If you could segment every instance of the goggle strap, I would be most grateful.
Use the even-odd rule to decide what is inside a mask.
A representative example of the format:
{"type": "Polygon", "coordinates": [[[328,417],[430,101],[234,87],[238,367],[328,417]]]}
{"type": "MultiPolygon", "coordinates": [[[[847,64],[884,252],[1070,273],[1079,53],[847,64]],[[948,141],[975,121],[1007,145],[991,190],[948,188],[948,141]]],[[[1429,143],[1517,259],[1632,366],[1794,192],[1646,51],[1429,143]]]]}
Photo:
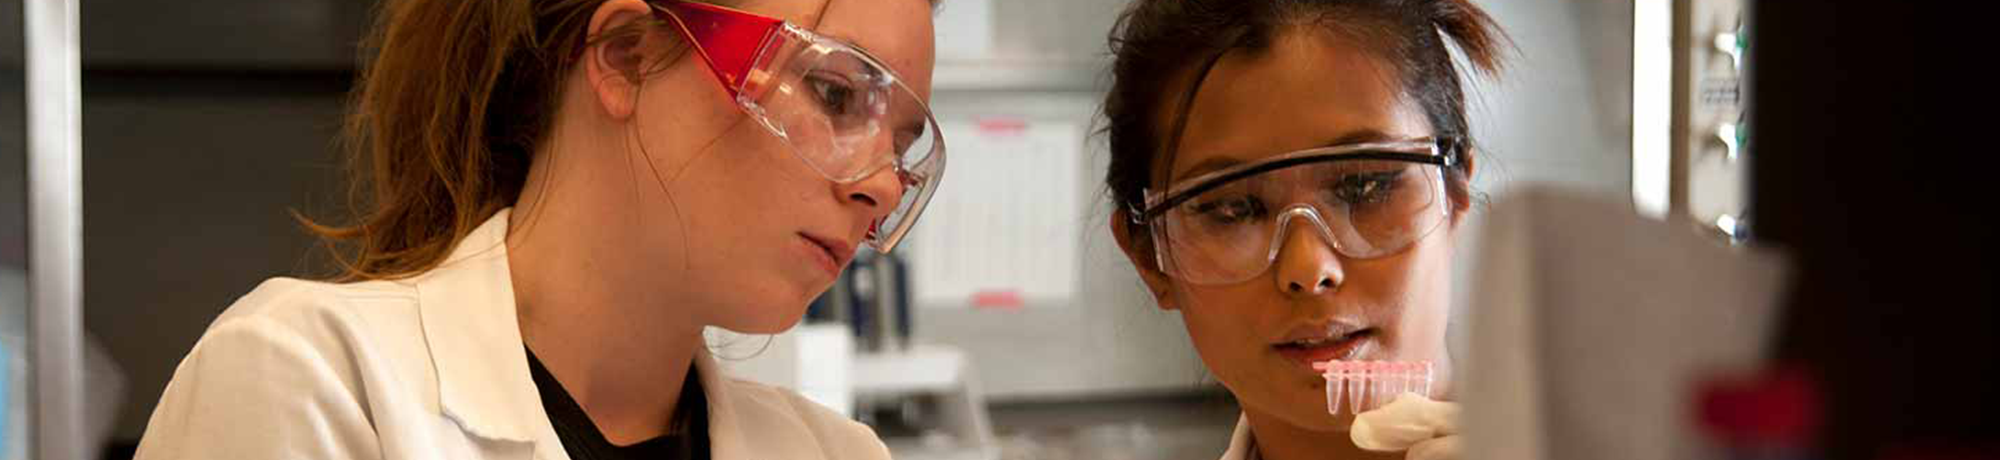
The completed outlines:
{"type": "Polygon", "coordinates": [[[701,3],[685,1],[656,2],[665,13],[670,15],[692,42],[692,46],[734,98],[749,85],[753,70],[759,69],[761,64],[767,64],[771,54],[766,52],[783,26],[783,20],[701,3]],[[752,52],[708,52],[710,48],[745,46],[757,46],[752,52]]]}

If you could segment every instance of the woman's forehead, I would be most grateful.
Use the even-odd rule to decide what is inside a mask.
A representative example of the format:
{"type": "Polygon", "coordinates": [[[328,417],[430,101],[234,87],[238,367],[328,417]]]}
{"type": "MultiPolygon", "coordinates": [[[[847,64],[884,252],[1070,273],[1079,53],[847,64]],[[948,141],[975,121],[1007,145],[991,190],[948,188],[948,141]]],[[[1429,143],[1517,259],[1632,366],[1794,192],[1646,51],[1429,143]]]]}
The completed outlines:
{"type": "MultiPolygon", "coordinates": [[[[1277,36],[1268,48],[1258,52],[1236,51],[1223,56],[1209,72],[1186,116],[1186,125],[1172,164],[1173,177],[1187,177],[1196,165],[1221,161],[1244,161],[1337,143],[1429,136],[1429,127],[1419,108],[1404,96],[1391,65],[1329,34],[1290,33],[1277,36]]],[[[1169,103],[1165,110],[1178,110],[1177,105],[1169,103]]]]}
{"type": "Polygon", "coordinates": [[[764,8],[777,16],[823,35],[862,49],[898,74],[901,79],[921,96],[928,98],[934,55],[934,39],[929,4],[926,0],[753,0],[745,5],[764,8]]]}

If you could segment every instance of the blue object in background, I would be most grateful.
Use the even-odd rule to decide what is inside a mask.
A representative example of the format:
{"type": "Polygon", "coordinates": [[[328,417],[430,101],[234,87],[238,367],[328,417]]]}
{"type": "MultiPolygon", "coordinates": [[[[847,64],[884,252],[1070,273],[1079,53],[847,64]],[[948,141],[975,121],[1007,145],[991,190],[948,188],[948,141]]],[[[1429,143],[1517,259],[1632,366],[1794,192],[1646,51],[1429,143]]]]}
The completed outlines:
{"type": "Polygon", "coordinates": [[[895,298],[896,306],[896,323],[898,347],[905,350],[909,349],[912,336],[911,290],[907,262],[893,255],[884,255],[881,259],[891,267],[894,281],[894,290],[888,294],[895,298]]]}
{"type": "Polygon", "coordinates": [[[0,456],[6,456],[9,451],[10,434],[7,417],[12,410],[13,402],[8,399],[10,389],[8,385],[10,377],[9,372],[12,366],[12,360],[11,351],[5,346],[4,342],[0,342],[0,456]]]}

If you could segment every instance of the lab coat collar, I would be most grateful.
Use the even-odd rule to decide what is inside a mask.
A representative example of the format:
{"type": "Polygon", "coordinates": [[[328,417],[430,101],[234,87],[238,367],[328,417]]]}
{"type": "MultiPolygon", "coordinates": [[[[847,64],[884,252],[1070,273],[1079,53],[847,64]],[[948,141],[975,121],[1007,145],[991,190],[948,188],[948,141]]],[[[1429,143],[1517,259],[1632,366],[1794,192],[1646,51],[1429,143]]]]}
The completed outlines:
{"type": "Polygon", "coordinates": [[[436,375],[441,412],[473,436],[519,442],[534,442],[537,425],[549,424],[530,374],[518,322],[505,244],[509,212],[503,209],[463,238],[443,264],[413,280],[419,296],[419,316],[436,375]]]}
{"type": "Polygon", "coordinates": [[[1258,460],[1259,457],[1256,452],[1254,439],[1249,428],[1249,424],[1246,416],[1239,416],[1239,421],[1235,429],[1230,443],[1221,460],[1258,460]]]}
{"type": "MultiPolygon", "coordinates": [[[[423,330],[437,376],[440,411],[471,434],[485,438],[519,442],[533,442],[543,432],[554,435],[529,370],[520,330],[505,243],[509,212],[505,208],[467,235],[442,265],[414,280],[422,303],[419,308],[423,330]]],[[[728,391],[730,382],[705,347],[696,353],[694,366],[708,404],[711,458],[751,458],[755,453],[743,437],[748,432],[728,391]]]]}
{"type": "Polygon", "coordinates": [[[737,414],[738,409],[726,392],[729,380],[721,371],[706,347],[696,351],[695,367],[708,407],[710,446],[710,459],[754,458],[742,435],[750,432],[749,427],[738,426],[742,419],[737,414]]]}

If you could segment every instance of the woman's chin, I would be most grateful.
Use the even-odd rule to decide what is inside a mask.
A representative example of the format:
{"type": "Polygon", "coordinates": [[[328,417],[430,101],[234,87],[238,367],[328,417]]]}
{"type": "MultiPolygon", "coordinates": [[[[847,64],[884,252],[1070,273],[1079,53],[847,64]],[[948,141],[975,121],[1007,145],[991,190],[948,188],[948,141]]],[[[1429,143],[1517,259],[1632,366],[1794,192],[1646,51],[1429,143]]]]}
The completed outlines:
{"type": "Polygon", "coordinates": [[[1275,413],[1268,413],[1275,418],[1281,420],[1302,430],[1317,432],[1334,432],[1343,433],[1348,432],[1354,421],[1354,414],[1346,411],[1339,415],[1329,414],[1323,391],[1312,391],[1311,394],[1290,394],[1283,397],[1283,403],[1275,413]]]}
{"type": "Polygon", "coordinates": [[[1320,410],[1294,414],[1287,418],[1295,424],[1306,430],[1321,432],[1335,432],[1344,433],[1349,431],[1354,421],[1354,417],[1350,412],[1339,415],[1330,414],[1324,410],[1324,402],[1321,402],[1320,410]]]}
{"type": "Polygon", "coordinates": [[[756,309],[728,323],[716,325],[734,332],[746,334],[775,334],[784,332],[791,329],[799,323],[803,318],[806,309],[802,306],[774,306],[766,309],[756,309]]]}

